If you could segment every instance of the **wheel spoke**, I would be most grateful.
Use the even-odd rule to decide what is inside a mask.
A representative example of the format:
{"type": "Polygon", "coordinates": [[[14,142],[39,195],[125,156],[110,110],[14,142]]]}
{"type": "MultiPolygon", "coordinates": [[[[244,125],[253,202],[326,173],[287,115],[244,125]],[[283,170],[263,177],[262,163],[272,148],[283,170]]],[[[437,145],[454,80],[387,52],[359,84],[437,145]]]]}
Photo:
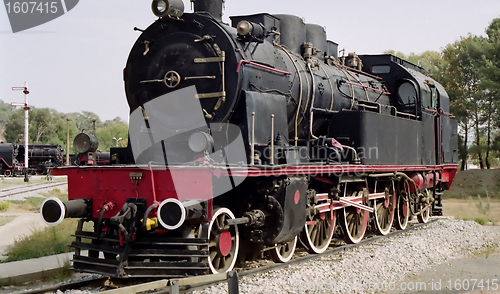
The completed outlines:
{"type": "Polygon", "coordinates": [[[292,258],[297,242],[298,237],[296,237],[291,241],[283,244],[279,244],[277,245],[269,251],[269,253],[273,261],[280,263],[284,263],[288,261],[292,258]]]}
{"type": "Polygon", "coordinates": [[[321,253],[327,250],[331,240],[333,236],[332,226],[336,223],[331,219],[332,213],[327,212],[325,213],[319,213],[308,219],[308,221],[315,223],[312,225],[305,225],[304,229],[300,236],[301,239],[306,248],[309,253],[321,253]]]}
{"type": "Polygon", "coordinates": [[[239,235],[237,226],[231,226],[226,230],[224,224],[226,219],[234,219],[234,216],[230,210],[226,208],[218,208],[213,210],[213,216],[211,221],[209,224],[209,237],[208,235],[209,243],[209,254],[208,261],[210,269],[214,274],[225,272],[232,269],[236,261],[239,247],[239,235]],[[229,245],[229,240],[231,240],[229,245]]]}
{"type": "Polygon", "coordinates": [[[210,260],[214,260],[217,254],[217,252],[215,251],[211,251],[210,254],[210,260]]]}
{"type": "MultiPolygon", "coordinates": [[[[368,215],[366,211],[362,210],[358,213],[358,208],[352,207],[347,207],[342,210],[340,216],[343,220],[341,221],[341,225],[344,232],[344,239],[347,243],[352,244],[357,243],[363,239],[367,227],[365,223],[365,219],[368,215]]],[[[375,209],[378,206],[374,205],[375,209]]]]}
{"type": "Polygon", "coordinates": [[[213,262],[213,265],[216,270],[219,270],[220,268],[220,266],[221,256],[217,255],[213,262]]]}
{"type": "Polygon", "coordinates": [[[315,225],[315,227],[310,236],[311,241],[312,240],[316,240],[318,235],[318,229],[315,225]]]}

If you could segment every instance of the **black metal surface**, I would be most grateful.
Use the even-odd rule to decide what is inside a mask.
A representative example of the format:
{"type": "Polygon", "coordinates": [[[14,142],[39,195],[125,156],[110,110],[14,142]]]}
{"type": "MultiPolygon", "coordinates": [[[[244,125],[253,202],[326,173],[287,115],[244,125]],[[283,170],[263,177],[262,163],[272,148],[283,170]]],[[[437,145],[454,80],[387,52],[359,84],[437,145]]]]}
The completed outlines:
{"type": "Polygon", "coordinates": [[[239,16],[230,16],[232,27],[236,28],[239,22],[244,20],[263,25],[265,29],[266,29],[268,33],[266,40],[271,41],[275,38],[275,34],[269,32],[275,31],[279,31],[280,25],[280,19],[275,16],[271,15],[267,13],[263,13],[259,14],[239,16]]]}
{"type": "MultiPolygon", "coordinates": [[[[330,136],[337,139],[342,144],[351,146],[355,148],[362,164],[421,164],[421,141],[420,137],[421,129],[421,122],[388,115],[382,115],[377,113],[361,111],[343,111],[333,116],[330,129],[330,136]]],[[[352,153],[346,152],[350,156],[345,156],[344,160],[349,161],[352,157],[352,153]]]]}
{"type": "Polygon", "coordinates": [[[247,129],[248,129],[246,140],[251,141],[251,132],[252,112],[255,112],[255,124],[254,128],[255,136],[255,144],[260,145],[269,145],[271,138],[271,115],[274,115],[274,132],[272,136],[275,140],[279,133],[282,137],[282,141],[288,144],[288,127],[286,121],[280,118],[286,117],[286,97],[274,94],[245,91],[247,129]]]}
{"type": "Polygon", "coordinates": [[[447,116],[441,116],[442,135],[442,149],[443,163],[458,163],[458,143],[457,122],[455,119],[451,119],[447,116]]]}
{"type": "Polygon", "coordinates": [[[319,50],[319,52],[314,56],[322,61],[324,56],[327,51],[327,47],[326,32],[323,26],[318,25],[314,24],[306,24],[306,42],[308,42],[312,43],[315,48],[319,50]]]}
{"type": "MultiPolygon", "coordinates": [[[[454,162],[456,127],[454,120],[439,119],[427,108],[448,110],[448,95],[435,81],[425,75],[422,68],[391,55],[361,56],[367,74],[323,58],[324,54],[337,56],[338,44],[327,42],[324,28],[318,25],[307,25],[297,16],[262,14],[232,17],[233,26],[243,19],[259,26],[258,36],[244,37],[237,35],[236,29],[220,22],[223,0],[195,0],[195,13],[182,15],[182,20],[163,18],[158,20],[142,33],[130,53],[124,73],[125,89],[131,113],[156,98],[195,85],[202,111],[194,106],[192,113],[200,114],[203,131],[212,136],[217,146],[227,146],[232,137],[224,126],[212,127],[211,123],[226,123],[238,126],[243,136],[248,160],[250,156],[251,130],[255,130],[255,152],[262,154],[256,162],[261,167],[271,165],[270,155],[275,155],[274,164],[295,164],[313,161],[331,164],[340,161],[358,164],[357,157],[365,164],[409,165],[436,164],[436,147],[442,148],[444,162],[454,162]],[[325,146],[334,149],[335,160],[327,161],[325,156],[315,156],[310,152],[325,146]],[[178,86],[169,87],[162,79],[173,71],[180,77],[178,86]],[[443,123],[443,144],[437,144],[434,132],[437,123],[443,123]],[[311,42],[318,52],[310,54],[304,50],[304,42],[311,42]],[[346,146],[342,155],[336,153],[341,149],[331,138],[346,146]],[[271,114],[274,114],[274,130],[271,131],[271,114]],[[250,124],[254,113],[255,125],[250,124]],[[349,147],[356,149],[356,157],[349,147]]],[[[201,274],[208,271],[208,240],[134,234],[133,229],[121,231],[138,239],[123,245],[115,232],[105,234],[102,239],[85,232],[78,232],[74,248],[90,250],[92,257],[77,256],[74,269],[98,273],[100,267],[112,276],[151,276],[172,277],[188,274],[201,274]],[[88,245],[79,239],[89,239],[93,242],[88,245]],[[96,252],[104,253],[105,258],[98,258],[96,252]]],[[[233,191],[217,193],[218,186],[227,177],[214,177],[211,189],[218,196],[215,204],[231,209],[237,219],[250,209],[266,210],[265,224],[242,230],[242,242],[271,244],[289,241],[301,231],[305,222],[307,181],[303,178],[284,175],[275,179],[257,179],[251,189],[237,188],[233,191]]],[[[147,156],[163,148],[161,155],[186,149],[189,133],[180,126],[175,130],[179,133],[171,142],[157,142],[136,159],[135,163],[162,162],[147,156]]],[[[112,150],[111,160],[117,164],[134,163],[130,148],[112,150]]],[[[186,153],[177,163],[193,162],[201,154],[186,153]]],[[[173,117],[166,111],[177,108],[169,105],[156,111],[168,119],[173,117]]],[[[182,236],[204,223],[193,223],[192,227],[174,236],[182,236]]],[[[170,211],[159,212],[166,219],[170,211]]],[[[142,211],[152,203],[143,203],[142,211]]],[[[207,162],[217,160],[206,157],[207,162]]]]}
{"type": "MultiPolygon", "coordinates": [[[[233,39],[228,37],[228,32],[224,30],[224,26],[213,19],[202,14],[184,14],[182,22],[165,19],[161,19],[152,24],[137,40],[130,53],[124,73],[127,98],[131,111],[152,100],[165,94],[194,85],[198,93],[216,93],[222,91],[222,72],[221,63],[217,62],[201,63],[195,63],[194,58],[209,58],[218,57],[214,45],[226,52],[225,65],[225,73],[234,73],[238,63],[239,57],[235,50],[233,39]],[[177,72],[181,78],[179,85],[173,88],[168,88],[165,84],[160,82],[141,84],[140,82],[146,80],[163,79],[166,73],[173,70],[177,72]],[[215,79],[199,79],[185,80],[186,77],[194,77],[197,76],[215,76],[215,79]],[[146,41],[151,44],[148,53],[144,55],[146,41]],[[196,42],[194,41],[202,39],[204,35],[211,36],[208,40],[196,42]]],[[[215,106],[218,102],[218,97],[200,99],[201,107],[214,116],[209,122],[218,122],[227,120],[232,113],[238,98],[237,90],[239,85],[237,74],[227,74],[225,80],[226,99],[216,111],[215,106]]]]}
{"type": "Polygon", "coordinates": [[[219,21],[223,20],[222,19],[223,11],[224,0],[194,0],[194,11],[200,13],[204,12],[209,14],[219,21]]]}
{"type": "Polygon", "coordinates": [[[268,243],[272,244],[286,242],[291,240],[301,232],[304,226],[306,219],[306,210],[305,210],[307,198],[306,192],[307,190],[307,180],[303,177],[291,177],[284,179],[284,188],[280,194],[276,196],[282,207],[283,211],[283,218],[278,220],[282,228],[277,235],[272,238],[268,243]]]}
{"type": "Polygon", "coordinates": [[[432,165],[436,164],[435,155],[436,151],[435,144],[435,139],[433,129],[434,129],[435,119],[433,115],[428,113],[423,112],[422,115],[422,164],[427,165],[432,165]]]}
{"type": "Polygon", "coordinates": [[[336,58],[338,58],[338,44],[332,41],[328,40],[327,41],[327,56],[332,56],[336,58]]]}
{"type": "Polygon", "coordinates": [[[74,236],[83,241],[76,241],[70,246],[77,249],[74,256],[73,267],[75,271],[98,273],[118,278],[133,277],[181,277],[187,275],[196,275],[208,273],[208,239],[165,237],[161,236],[149,237],[139,237],[134,241],[120,246],[120,239],[116,236],[106,235],[100,242],[96,242],[97,238],[93,232],[79,231],[74,236]],[[92,257],[83,256],[79,254],[80,250],[86,250],[93,252],[92,257]],[[85,239],[94,241],[90,243],[83,242],[85,239]],[[100,257],[98,253],[102,253],[100,257]]]}
{"type": "Polygon", "coordinates": [[[15,164],[17,150],[17,146],[16,144],[8,143],[0,143],[0,157],[4,160],[0,160],[0,166],[2,166],[2,170],[5,170],[9,168],[8,166],[13,166],[11,165],[15,164]]]}
{"type": "MultiPolygon", "coordinates": [[[[36,172],[40,174],[46,174],[48,168],[60,166],[63,164],[63,154],[64,150],[60,145],[40,144],[28,145],[28,150],[29,172],[32,173],[36,172]]],[[[25,149],[24,145],[20,145],[9,143],[0,143],[0,172],[5,173],[8,169],[11,174],[21,174],[24,167],[25,149]]]]}
{"type": "Polygon", "coordinates": [[[275,16],[280,19],[280,42],[290,50],[298,54],[301,54],[302,46],[306,39],[306,30],[305,25],[303,19],[299,17],[294,15],[276,14],[275,16]]]}

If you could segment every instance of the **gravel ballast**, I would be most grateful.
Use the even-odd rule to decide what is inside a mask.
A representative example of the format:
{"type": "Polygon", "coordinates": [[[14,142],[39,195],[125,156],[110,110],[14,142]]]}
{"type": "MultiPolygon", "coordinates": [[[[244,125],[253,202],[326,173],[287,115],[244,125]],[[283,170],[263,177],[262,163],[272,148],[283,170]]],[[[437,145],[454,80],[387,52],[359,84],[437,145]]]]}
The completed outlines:
{"type": "MultiPolygon", "coordinates": [[[[347,251],[325,256],[319,259],[298,265],[291,265],[286,268],[246,277],[240,277],[239,282],[240,293],[365,293],[384,292],[392,288],[405,277],[464,256],[470,256],[472,252],[483,250],[492,244],[494,238],[500,235],[500,228],[489,229],[471,221],[440,219],[425,227],[413,230],[347,251]]],[[[200,294],[219,293],[227,293],[227,283],[223,283],[194,293],[200,294]]]]}

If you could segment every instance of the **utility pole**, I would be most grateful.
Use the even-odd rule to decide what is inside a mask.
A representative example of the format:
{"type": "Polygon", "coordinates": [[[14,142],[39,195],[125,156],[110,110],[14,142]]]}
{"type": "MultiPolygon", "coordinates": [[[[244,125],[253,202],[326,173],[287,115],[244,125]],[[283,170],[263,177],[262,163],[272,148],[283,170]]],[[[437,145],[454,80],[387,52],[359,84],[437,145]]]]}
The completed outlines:
{"type": "Polygon", "coordinates": [[[25,112],[25,127],[24,132],[25,150],[24,154],[25,176],[24,181],[29,183],[28,170],[28,118],[29,106],[28,101],[28,97],[29,93],[28,88],[28,82],[25,82],[25,86],[23,87],[12,87],[12,91],[22,90],[25,95],[25,102],[24,104],[20,103],[11,103],[12,106],[24,106],[25,112]]]}
{"type": "Polygon", "coordinates": [[[67,118],[67,132],[66,153],[66,165],[70,165],[69,151],[70,145],[70,139],[69,124],[70,120],[71,119],[67,118]]]}

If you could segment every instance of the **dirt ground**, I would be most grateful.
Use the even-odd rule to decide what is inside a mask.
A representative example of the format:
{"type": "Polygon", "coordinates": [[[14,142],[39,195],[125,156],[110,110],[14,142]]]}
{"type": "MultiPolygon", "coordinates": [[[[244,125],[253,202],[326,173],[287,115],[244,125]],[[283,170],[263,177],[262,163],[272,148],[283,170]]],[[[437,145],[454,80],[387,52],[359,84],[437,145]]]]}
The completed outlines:
{"type": "Polygon", "coordinates": [[[481,207],[479,200],[477,197],[470,199],[443,199],[443,214],[446,216],[453,216],[456,218],[462,219],[466,218],[472,220],[479,217],[485,217],[491,222],[495,224],[500,225],[500,199],[489,199],[489,209],[487,209],[488,203],[487,199],[481,198],[482,205],[482,209],[477,207],[481,207]]]}

